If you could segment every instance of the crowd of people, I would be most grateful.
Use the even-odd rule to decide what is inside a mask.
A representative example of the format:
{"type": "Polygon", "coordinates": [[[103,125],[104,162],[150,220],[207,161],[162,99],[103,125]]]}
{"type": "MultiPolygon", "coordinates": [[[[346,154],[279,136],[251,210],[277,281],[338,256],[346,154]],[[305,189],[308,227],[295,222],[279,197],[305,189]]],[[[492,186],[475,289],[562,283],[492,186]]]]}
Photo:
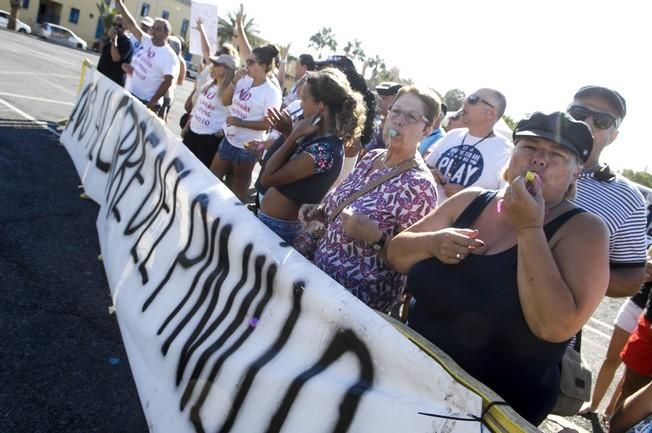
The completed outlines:
{"type": "MultiPolygon", "coordinates": [[[[652,414],[652,317],[650,287],[652,280],[652,248],[646,251],[647,204],[635,185],[613,171],[601,159],[602,151],[615,140],[627,110],[625,98],[613,89],[594,85],[582,87],[572,96],[566,112],[541,113],[535,110],[507,134],[497,128],[507,108],[507,98],[497,89],[481,88],[467,96],[460,111],[450,112],[434,89],[385,81],[371,90],[348,56],[334,56],[319,62],[306,53],[298,57],[294,83],[284,95],[288,51],[271,44],[252,48],[246,38],[242,9],[236,18],[234,43],[211,48],[201,18],[193,26],[201,38],[204,67],[186,104],[180,132],[188,149],[244,202],[248,202],[254,165],[261,164],[252,210],[266,226],[374,310],[394,315],[449,354],[461,367],[493,389],[527,420],[538,425],[551,411],[559,395],[561,358],[605,296],[627,298],[617,318],[607,356],[597,377],[594,395],[581,412],[596,411],[622,359],[627,370],[607,411],[615,431],[624,431],[652,414]]],[[[183,81],[180,41],[170,43],[170,24],[163,19],[136,21],[120,0],[117,15],[97,68],[164,119],[174,96],[174,84],[183,81]]]]}

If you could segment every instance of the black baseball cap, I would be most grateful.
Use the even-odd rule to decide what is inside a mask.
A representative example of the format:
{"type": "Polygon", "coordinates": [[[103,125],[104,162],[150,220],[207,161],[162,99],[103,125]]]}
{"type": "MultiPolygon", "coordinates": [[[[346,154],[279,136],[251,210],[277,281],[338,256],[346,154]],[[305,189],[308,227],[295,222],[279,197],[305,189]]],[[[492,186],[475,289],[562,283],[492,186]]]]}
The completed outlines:
{"type": "Polygon", "coordinates": [[[317,68],[321,68],[330,65],[339,66],[343,66],[351,68],[355,70],[355,67],[352,60],[348,57],[344,55],[331,55],[326,60],[320,61],[315,62],[317,68]]]}
{"type": "Polygon", "coordinates": [[[613,109],[617,112],[620,119],[624,118],[626,114],[626,102],[622,95],[615,90],[600,86],[590,85],[589,86],[585,86],[579,89],[574,96],[575,99],[580,99],[584,97],[589,97],[593,96],[601,98],[608,102],[612,109],[613,109]]]}
{"type": "Polygon", "coordinates": [[[576,154],[582,162],[586,162],[592,152],[593,146],[593,138],[589,127],[583,122],[575,120],[567,113],[558,111],[549,114],[545,114],[541,112],[536,112],[518,122],[513,132],[513,141],[516,143],[518,138],[527,137],[537,137],[546,139],[556,143],[576,154]]]}
{"type": "Polygon", "coordinates": [[[399,83],[393,82],[382,82],[377,85],[375,89],[379,95],[386,96],[391,96],[396,95],[403,85],[399,83]]]}

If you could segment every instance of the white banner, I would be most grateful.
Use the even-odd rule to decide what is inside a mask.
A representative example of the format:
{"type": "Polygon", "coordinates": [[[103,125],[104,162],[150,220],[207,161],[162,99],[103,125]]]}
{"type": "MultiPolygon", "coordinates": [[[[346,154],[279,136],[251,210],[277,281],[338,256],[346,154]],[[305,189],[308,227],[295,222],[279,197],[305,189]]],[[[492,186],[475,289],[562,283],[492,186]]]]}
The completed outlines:
{"type": "Polygon", "coordinates": [[[189,53],[202,56],[201,39],[200,34],[196,27],[196,20],[199,16],[203,21],[203,23],[211,50],[211,55],[213,55],[218,46],[218,40],[217,36],[218,26],[218,6],[216,1],[206,0],[193,0],[191,4],[190,29],[189,31],[190,39],[189,53]]]}
{"type": "MultiPolygon", "coordinates": [[[[461,381],[483,394],[485,403],[500,399],[458,371],[451,374],[381,317],[301,256],[255,218],[183,145],[150,111],[114,83],[91,69],[61,140],[69,152],[89,196],[100,205],[97,226],[106,273],[129,361],[151,432],[375,432],[481,432],[484,399],[461,381]]],[[[537,431],[505,406],[494,406],[483,420],[493,431],[537,431]]],[[[444,360],[442,366],[455,369],[454,363],[444,360]]]]}

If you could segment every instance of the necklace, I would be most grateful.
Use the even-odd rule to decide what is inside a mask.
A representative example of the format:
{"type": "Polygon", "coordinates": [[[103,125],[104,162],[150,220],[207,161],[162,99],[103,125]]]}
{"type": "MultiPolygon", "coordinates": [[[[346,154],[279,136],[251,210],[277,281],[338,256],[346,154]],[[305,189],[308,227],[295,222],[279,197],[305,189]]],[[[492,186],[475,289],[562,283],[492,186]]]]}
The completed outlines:
{"type": "Polygon", "coordinates": [[[401,165],[406,162],[415,158],[413,156],[404,160],[397,164],[391,165],[388,166],[386,162],[387,162],[387,158],[388,152],[385,152],[380,159],[382,165],[385,169],[389,169],[394,167],[398,165],[401,165]]]}
{"type": "MultiPolygon", "coordinates": [[[[479,140],[475,143],[469,146],[474,147],[475,147],[482,142],[493,135],[493,131],[490,132],[484,137],[479,140]]],[[[465,141],[468,135],[468,131],[464,136],[461,144],[460,145],[460,146],[464,146],[465,145],[465,141]]]]}

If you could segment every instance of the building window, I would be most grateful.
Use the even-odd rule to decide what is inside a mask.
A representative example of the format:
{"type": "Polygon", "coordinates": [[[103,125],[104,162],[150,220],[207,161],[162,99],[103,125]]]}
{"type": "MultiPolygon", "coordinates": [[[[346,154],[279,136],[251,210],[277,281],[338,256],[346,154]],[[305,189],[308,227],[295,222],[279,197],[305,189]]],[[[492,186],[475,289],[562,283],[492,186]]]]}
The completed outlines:
{"type": "Polygon", "coordinates": [[[80,15],[80,10],[75,8],[71,8],[69,18],[69,22],[76,24],[78,23],[80,15]]]}
{"type": "Polygon", "coordinates": [[[28,9],[29,7],[29,0],[23,0],[22,3],[22,8],[24,9],[28,9]]]}
{"type": "Polygon", "coordinates": [[[143,3],[142,8],[141,6],[141,11],[140,15],[144,17],[149,15],[150,7],[151,6],[147,3],[143,3]]]}
{"type": "Polygon", "coordinates": [[[189,20],[187,19],[183,19],[182,21],[180,33],[184,39],[187,39],[187,33],[189,26],[189,20]]]}
{"type": "Polygon", "coordinates": [[[163,10],[161,16],[164,19],[168,19],[169,17],[169,12],[165,10],[163,10]]]}

